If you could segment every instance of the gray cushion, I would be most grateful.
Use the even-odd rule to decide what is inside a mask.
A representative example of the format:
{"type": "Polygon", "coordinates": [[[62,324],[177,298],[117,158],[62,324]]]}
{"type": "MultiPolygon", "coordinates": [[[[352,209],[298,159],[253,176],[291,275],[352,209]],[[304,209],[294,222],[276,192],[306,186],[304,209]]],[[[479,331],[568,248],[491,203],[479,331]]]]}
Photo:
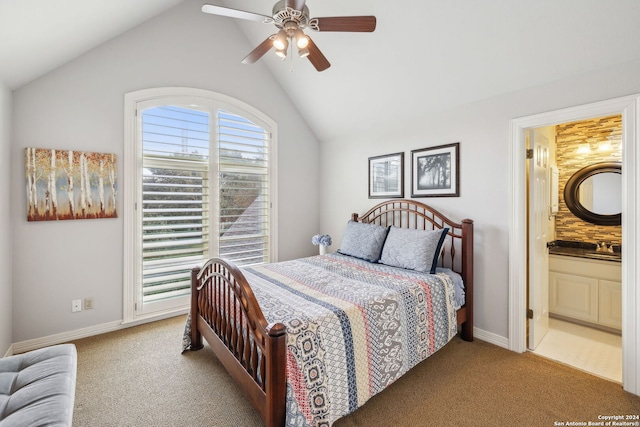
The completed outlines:
{"type": "Polygon", "coordinates": [[[5,358],[0,359],[0,427],[6,427],[71,426],[75,395],[77,360],[76,347],[72,344],[65,344],[45,348],[5,358]]]}
{"type": "Polygon", "coordinates": [[[381,256],[380,262],[387,265],[424,272],[435,273],[440,250],[445,237],[449,229],[445,228],[441,230],[422,230],[391,227],[384,245],[381,256]]]}
{"type": "Polygon", "coordinates": [[[357,257],[372,262],[376,262],[380,259],[380,255],[388,232],[388,227],[384,227],[376,224],[362,223],[350,220],[347,225],[340,248],[338,252],[342,254],[357,257]]]}

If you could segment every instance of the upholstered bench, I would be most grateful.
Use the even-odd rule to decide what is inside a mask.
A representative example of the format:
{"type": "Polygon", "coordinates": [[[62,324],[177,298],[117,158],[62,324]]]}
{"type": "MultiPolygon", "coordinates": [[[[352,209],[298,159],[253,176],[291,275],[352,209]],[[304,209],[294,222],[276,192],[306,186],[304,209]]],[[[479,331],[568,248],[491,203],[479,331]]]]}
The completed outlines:
{"type": "Polygon", "coordinates": [[[0,359],[0,427],[10,427],[71,426],[74,406],[77,365],[77,355],[75,346],[71,344],[62,344],[0,359]]]}

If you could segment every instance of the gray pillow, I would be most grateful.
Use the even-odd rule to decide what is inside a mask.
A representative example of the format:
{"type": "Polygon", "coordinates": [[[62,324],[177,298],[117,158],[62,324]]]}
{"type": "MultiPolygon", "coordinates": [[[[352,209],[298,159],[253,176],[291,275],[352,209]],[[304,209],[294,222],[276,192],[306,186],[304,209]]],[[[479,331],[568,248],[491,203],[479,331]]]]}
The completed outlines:
{"type": "Polygon", "coordinates": [[[372,262],[376,262],[380,259],[380,255],[388,232],[388,227],[384,227],[376,224],[362,223],[350,220],[347,224],[343,237],[339,253],[363,259],[372,262]]]}
{"type": "Polygon", "coordinates": [[[387,265],[424,272],[435,273],[440,250],[446,235],[449,229],[445,228],[440,230],[422,230],[391,227],[384,245],[381,256],[380,262],[387,265]]]}

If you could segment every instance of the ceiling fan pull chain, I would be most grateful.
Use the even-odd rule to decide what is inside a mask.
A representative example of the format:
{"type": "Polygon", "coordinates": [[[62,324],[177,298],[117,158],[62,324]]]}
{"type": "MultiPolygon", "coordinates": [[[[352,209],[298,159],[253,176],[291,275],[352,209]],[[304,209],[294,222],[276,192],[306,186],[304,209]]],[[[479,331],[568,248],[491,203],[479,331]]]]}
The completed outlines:
{"type": "Polygon", "coordinates": [[[289,71],[292,73],[294,71],[293,66],[293,43],[289,43],[289,47],[290,51],[289,56],[289,66],[290,64],[289,71]]]}

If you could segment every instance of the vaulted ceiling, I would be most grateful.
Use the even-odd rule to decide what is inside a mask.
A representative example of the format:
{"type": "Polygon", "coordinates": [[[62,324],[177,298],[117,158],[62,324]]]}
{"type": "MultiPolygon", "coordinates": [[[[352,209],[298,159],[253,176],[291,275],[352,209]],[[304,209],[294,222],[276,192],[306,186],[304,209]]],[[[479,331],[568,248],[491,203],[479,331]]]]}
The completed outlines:
{"type": "Polygon", "coordinates": [[[4,81],[11,89],[16,89],[122,33],[177,4],[183,0],[65,0],[59,1],[47,0],[0,0],[0,81],[4,81]]]}
{"type": "MultiPolygon", "coordinates": [[[[393,120],[406,120],[513,91],[640,59],[640,24],[640,3],[636,0],[406,0],[402,2],[375,0],[307,0],[311,17],[361,15],[376,15],[377,27],[374,33],[335,33],[307,31],[333,66],[319,74],[305,59],[289,58],[283,62],[272,53],[265,55],[256,66],[268,67],[321,140],[365,130],[372,122],[392,114],[393,120]]],[[[0,78],[11,88],[17,88],[180,2],[176,0],[19,0],[0,0],[0,78]]],[[[275,0],[185,0],[199,11],[204,2],[269,15],[275,0]]],[[[273,26],[251,21],[235,20],[248,41],[248,51],[236,53],[238,62],[255,46],[275,32],[273,26]]],[[[233,18],[209,15],[210,21],[233,18]]]]}

